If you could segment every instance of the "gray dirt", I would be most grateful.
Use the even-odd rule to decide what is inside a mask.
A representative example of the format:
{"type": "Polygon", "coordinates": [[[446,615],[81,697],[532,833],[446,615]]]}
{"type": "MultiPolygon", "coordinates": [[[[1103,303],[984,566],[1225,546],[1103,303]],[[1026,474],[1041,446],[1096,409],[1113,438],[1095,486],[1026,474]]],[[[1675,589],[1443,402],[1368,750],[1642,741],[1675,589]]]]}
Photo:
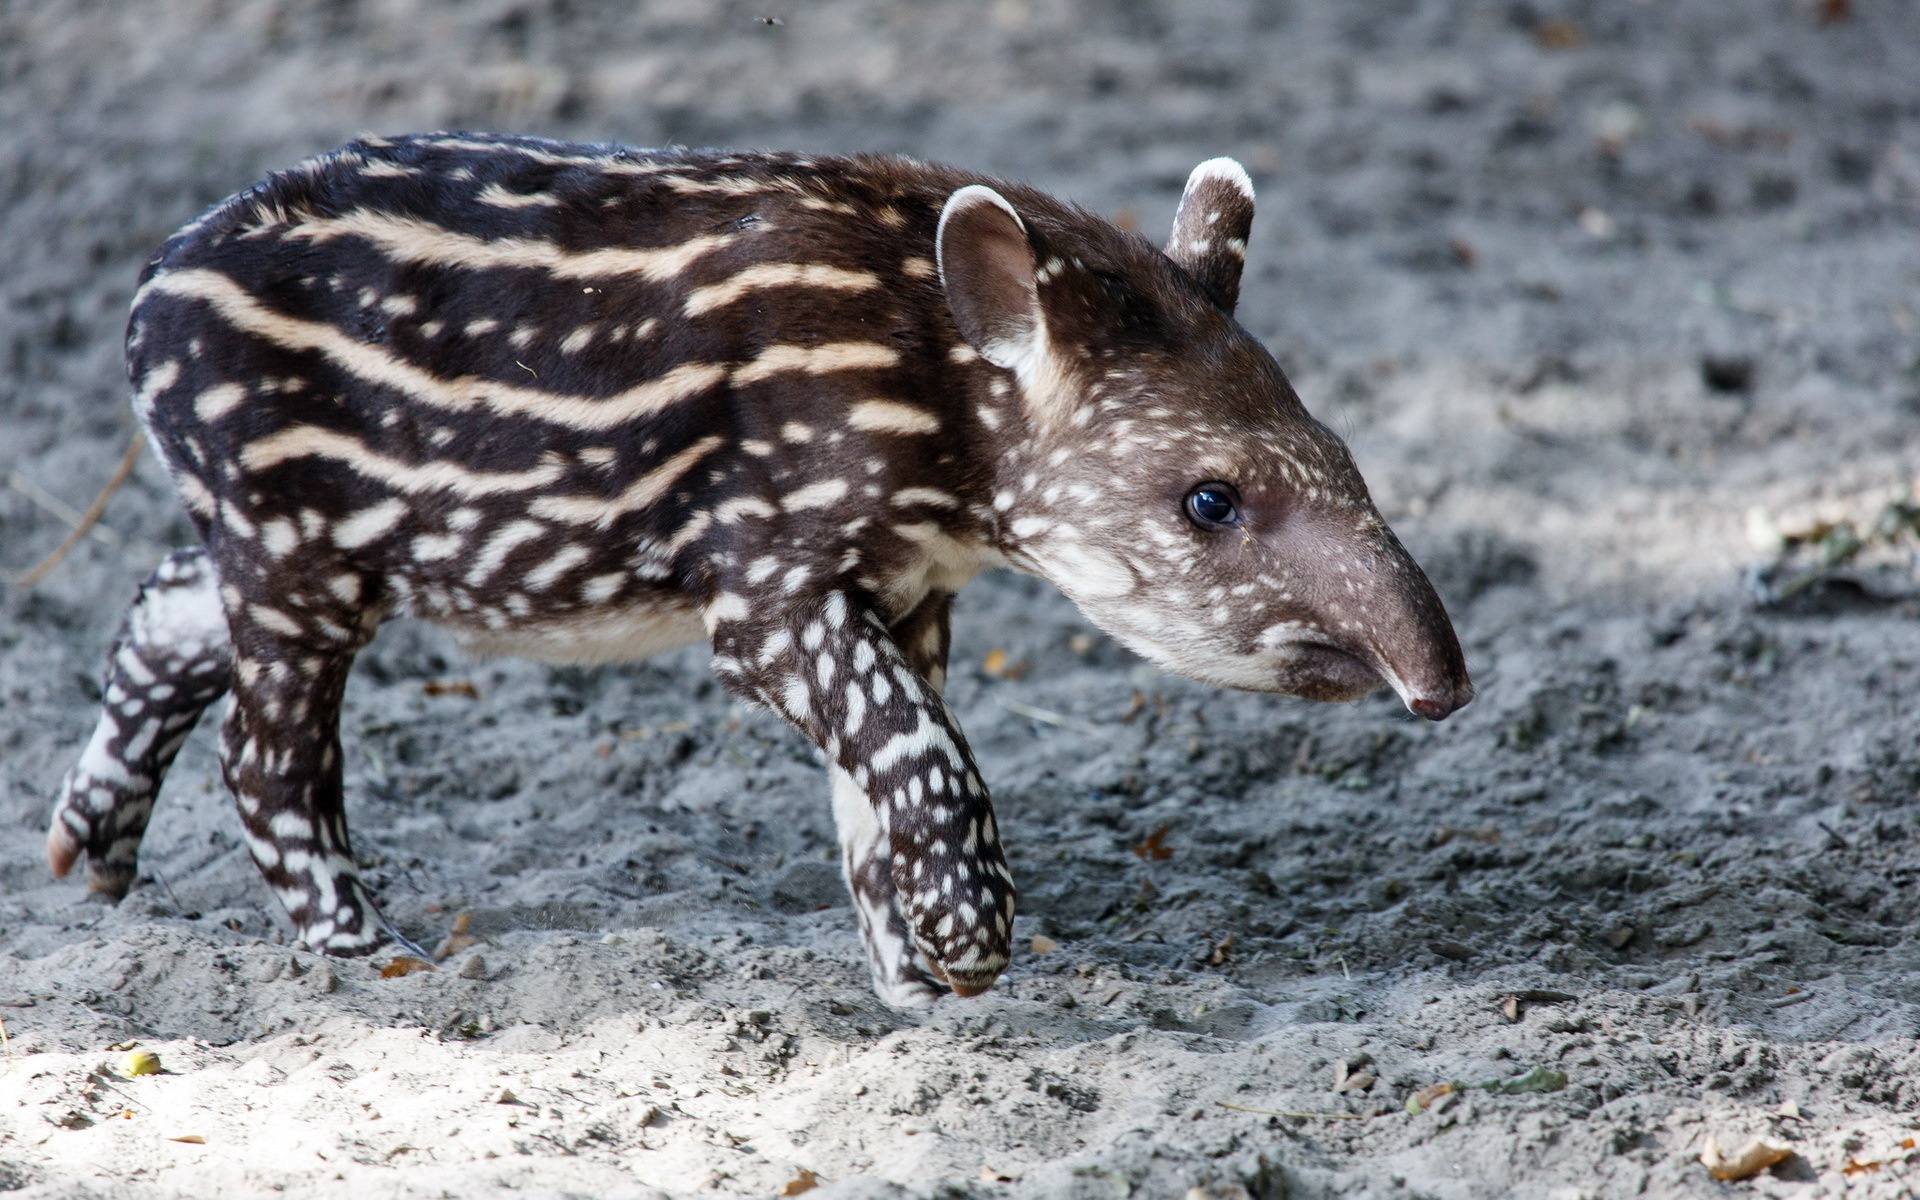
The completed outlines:
{"type": "Polygon", "coordinates": [[[28,490],[83,508],[131,435],[118,340],[144,256],[206,203],[358,132],[468,127],[622,141],[911,152],[1030,180],[1162,236],[1187,169],[1216,153],[1242,158],[1262,192],[1241,317],[1274,348],[1313,410],[1348,436],[1383,508],[1448,597],[1481,689],[1473,707],[1431,728],[1381,698],[1337,707],[1219,691],[1161,675],[1094,633],[1055,592],[1025,577],[987,577],[961,597],[951,696],[994,787],[1022,894],[1021,957],[990,996],[899,1014],[873,1002],[836,874],[823,780],[796,736],[730,703],[695,652],[603,671],[463,660],[433,631],[390,626],[355,672],[346,721],[355,844],[398,924],[431,945],[464,913],[481,942],[405,978],[288,950],[200,732],[173,772],[130,899],[109,909],[47,875],[40,848],[52,792],[89,731],[106,641],[139,576],[190,529],[150,458],[59,572],[0,613],[0,1010],[0,1190],[37,1197],[769,1194],[816,1177],[825,1197],[1510,1197],[1905,1194],[1919,1121],[1920,625],[1911,569],[1759,609],[1739,585],[1755,508],[1782,522],[1867,510],[1920,475],[1920,8],[1902,1],[1038,0],[1027,2],[452,0],[25,0],[0,11],[0,467],[0,571],[21,572],[66,530],[28,490]],[[1760,1135],[1796,1152],[1748,1184],[1715,1184],[1697,1159],[1709,1135],[1730,1151],[1760,1135]],[[1429,1083],[1504,1079],[1544,1065],[1566,1075],[1555,1093],[1464,1092],[1413,1116],[1404,1102],[1429,1083]],[[117,1043],[157,1049],[169,1074],[127,1080],[117,1043]],[[997,647],[1024,677],[981,669],[997,647]]]}

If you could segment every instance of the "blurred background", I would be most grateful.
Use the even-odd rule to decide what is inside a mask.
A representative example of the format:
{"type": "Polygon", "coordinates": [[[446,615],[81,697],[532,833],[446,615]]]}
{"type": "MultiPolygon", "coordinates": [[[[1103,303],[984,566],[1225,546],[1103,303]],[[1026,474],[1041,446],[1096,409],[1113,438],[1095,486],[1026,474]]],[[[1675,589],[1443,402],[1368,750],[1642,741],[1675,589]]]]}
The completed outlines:
{"type": "MultiPolygon", "coordinates": [[[[185,0],[143,4],[75,0],[10,4],[0,16],[0,324],[7,467],[45,463],[35,481],[82,505],[98,447],[130,429],[117,363],[125,306],[144,255],[198,210],[271,171],[363,132],[482,129],[618,142],[906,152],[1032,181],[1162,238],[1187,169],[1216,153],[1243,160],[1261,191],[1242,319],[1272,346],[1314,410],[1351,436],[1390,516],[1541,541],[1528,552],[1570,584],[1674,590],[1725,577],[1748,552],[1742,514],[1913,477],[1903,450],[1918,421],[1920,9],[1898,0],[1322,0],[673,0],[609,3],[598,0],[185,0]]],[[[18,569],[59,532],[17,489],[0,497],[0,569],[18,569]]],[[[145,527],[167,504],[150,461],[108,525],[165,542],[185,531],[145,527]]]]}

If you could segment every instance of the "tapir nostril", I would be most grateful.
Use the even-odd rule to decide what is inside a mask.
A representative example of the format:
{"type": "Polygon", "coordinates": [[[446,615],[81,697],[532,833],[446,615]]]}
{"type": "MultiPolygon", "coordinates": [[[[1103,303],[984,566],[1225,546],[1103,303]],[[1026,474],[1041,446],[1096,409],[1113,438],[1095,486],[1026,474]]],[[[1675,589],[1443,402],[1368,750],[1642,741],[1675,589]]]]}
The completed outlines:
{"type": "Polygon", "coordinates": [[[1420,697],[1408,701],[1409,710],[1430,721],[1441,721],[1455,709],[1452,705],[1435,699],[1420,697]]]}

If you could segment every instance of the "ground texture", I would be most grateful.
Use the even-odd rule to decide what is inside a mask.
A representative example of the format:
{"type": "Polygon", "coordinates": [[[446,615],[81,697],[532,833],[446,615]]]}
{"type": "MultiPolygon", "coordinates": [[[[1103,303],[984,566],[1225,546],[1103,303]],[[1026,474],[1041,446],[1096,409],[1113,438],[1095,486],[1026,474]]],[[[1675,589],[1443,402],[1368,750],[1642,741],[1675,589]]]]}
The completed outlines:
{"type": "Polygon", "coordinates": [[[59,572],[0,611],[0,1189],[35,1197],[768,1195],[818,1180],[820,1196],[1556,1197],[1907,1194],[1920,1115],[1920,610],[1899,551],[1769,608],[1739,583],[1776,528],[1873,514],[1920,469],[1920,8],[1894,0],[1488,2],[677,0],[339,0],[24,0],[0,16],[0,570],[18,573],[56,543],[131,435],[117,344],[140,262],[173,227],[262,173],[366,131],[480,128],[632,142],[899,150],[1029,179],[1160,235],[1192,163],[1235,154],[1262,190],[1242,319],[1275,350],[1316,412],[1346,434],[1384,509],[1449,598],[1481,690],[1473,707],[1433,728],[1379,699],[1334,708],[1206,689],[1144,668],[1031,579],[986,578],[961,598],[951,696],[994,786],[1023,896],[1019,960],[989,996],[903,1015],[873,1002],[837,880],[823,782],[795,736],[729,703],[696,652],[598,672],[463,661],[432,631],[393,626],[364,658],[349,692],[350,803],[358,849],[400,925],[432,945],[464,914],[477,943],[403,978],[288,949],[200,733],[172,775],[131,898],[111,909],[48,877],[39,851],[52,792],[89,731],[104,647],[138,577],[189,529],[150,459],[59,572]],[[1732,1152],[1757,1135],[1789,1143],[1793,1157],[1745,1183],[1717,1184],[1697,1160],[1708,1136],[1732,1152]],[[1555,1092],[1464,1090],[1410,1114],[1407,1097],[1439,1081],[1559,1080],[1555,1092]],[[125,1041],[158,1053],[166,1074],[123,1077],[125,1041]]]}

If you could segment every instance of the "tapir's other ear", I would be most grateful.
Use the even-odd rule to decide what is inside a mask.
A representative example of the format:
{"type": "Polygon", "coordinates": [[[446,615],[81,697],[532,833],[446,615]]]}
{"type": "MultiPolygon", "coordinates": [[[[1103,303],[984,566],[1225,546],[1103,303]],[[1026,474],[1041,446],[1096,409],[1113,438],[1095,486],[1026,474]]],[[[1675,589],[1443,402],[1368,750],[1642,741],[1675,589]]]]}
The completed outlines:
{"type": "Polygon", "coordinates": [[[1200,163],[1189,176],[1165,253],[1188,272],[1217,306],[1231,314],[1237,302],[1247,240],[1254,216],[1254,192],[1248,173],[1234,159],[1222,157],[1200,163]]]}
{"type": "Polygon", "coordinates": [[[982,357],[998,366],[1016,371],[1026,383],[1047,354],[1045,325],[1039,302],[1034,254],[1023,222],[1008,202],[992,188],[974,184],[955,191],[944,206],[936,237],[936,251],[941,282],[960,333],[982,357]]]}

